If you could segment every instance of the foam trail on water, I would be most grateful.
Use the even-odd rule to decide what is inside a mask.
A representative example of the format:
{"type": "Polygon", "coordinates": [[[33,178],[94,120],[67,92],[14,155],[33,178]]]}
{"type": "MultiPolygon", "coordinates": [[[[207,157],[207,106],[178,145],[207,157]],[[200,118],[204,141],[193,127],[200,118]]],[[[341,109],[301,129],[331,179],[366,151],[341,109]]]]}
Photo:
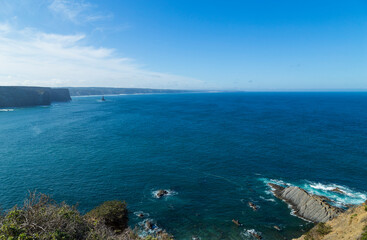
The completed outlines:
{"type": "Polygon", "coordinates": [[[367,193],[363,193],[358,191],[353,190],[345,186],[335,184],[331,183],[332,184],[326,184],[308,181],[301,186],[301,187],[313,194],[321,195],[325,196],[334,201],[336,205],[341,206],[351,204],[355,205],[356,204],[360,204],[367,200],[367,193]],[[343,193],[334,192],[335,189],[337,189],[343,193]]]}
{"type": "Polygon", "coordinates": [[[262,196],[260,196],[260,198],[266,201],[275,202],[276,202],[275,199],[269,199],[262,196]]]}

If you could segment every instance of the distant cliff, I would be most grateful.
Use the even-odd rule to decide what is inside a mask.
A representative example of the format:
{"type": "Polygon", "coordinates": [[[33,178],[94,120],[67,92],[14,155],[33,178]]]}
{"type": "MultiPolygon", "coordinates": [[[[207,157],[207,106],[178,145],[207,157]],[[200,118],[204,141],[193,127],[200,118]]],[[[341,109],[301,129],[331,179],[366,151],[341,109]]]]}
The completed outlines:
{"type": "Polygon", "coordinates": [[[53,102],[66,102],[71,100],[70,95],[68,89],[56,89],[41,87],[28,87],[8,86],[0,87],[0,108],[13,107],[22,107],[44,105],[49,105],[53,102]]]}
{"type": "Polygon", "coordinates": [[[71,101],[71,99],[69,89],[65,88],[51,88],[51,102],[66,102],[71,101]]]}
{"type": "Polygon", "coordinates": [[[128,94],[139,94],[158,93],[177,93],[190,92],[186,90],[159,89],[139,88],[118,88],[96,87],[70,87],[69,89],[71,97],[72,96],[76,96],[97,95],[107,95],[128,94]]]}

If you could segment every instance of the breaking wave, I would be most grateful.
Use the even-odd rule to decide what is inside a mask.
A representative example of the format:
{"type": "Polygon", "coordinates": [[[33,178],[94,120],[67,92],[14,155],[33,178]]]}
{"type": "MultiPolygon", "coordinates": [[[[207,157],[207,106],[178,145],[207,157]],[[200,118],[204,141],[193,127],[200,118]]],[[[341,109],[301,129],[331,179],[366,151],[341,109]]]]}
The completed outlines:
{"type": "Polygon", "coordinates": [[[261,236],[261,232],[258,232],[254,229],[245,229],[241,232],[241,236],[245,238],[244,239],[248,240],[257,239],[259,239],[255,236],[258,235],[256,236],[261,236]]]}
{"type": "Polygon", "coordinates": [[[354,205],[363,203],[367,198],[367,193],[363,193],[352,189],[348,187],[331,183],[329,184],[325,184],[314,182],[308,181],[299,187],[301,187],[305,189],[307,191],[313,194],[321,195],[327,197],[336,203],[334,204],[338,206],[354,205]],[[341,192],[335,192],[335,190],[339,190],[341,192]]]}
{"type": "MultiPolygon", "coordinates": [[[[324,184],[322,183],[305,180],[300,183],[290,183],[283,181],[285,180],[260,178],[259,180],[263,182],[267,185],[269,183],[273,183],[284,187],[291,186],[297,186],[304,189],[309,192],[313,194],[324,196],[330,199],[332,204],[338,207],[344,207],[350,205],[355,205],[360,204],[367,200],[367,193],[362,192],[349,188],[349,187],[332,183],[324,184]]],[[[271,190],[270,186],[264,190],[266,194],[272,194],[270,190],[271,190]]]]}

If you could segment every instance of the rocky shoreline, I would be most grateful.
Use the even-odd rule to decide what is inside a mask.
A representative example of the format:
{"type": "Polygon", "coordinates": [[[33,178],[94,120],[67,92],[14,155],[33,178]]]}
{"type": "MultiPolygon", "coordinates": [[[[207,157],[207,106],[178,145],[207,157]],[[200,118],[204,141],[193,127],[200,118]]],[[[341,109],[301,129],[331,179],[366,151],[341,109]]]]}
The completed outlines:
{"type": "Polygon", "coordinates": [[[278,198],[284,201],[290,205],[293,210],[295,215],[306,220],[317,223],[320,222],[326,222],[334,218],[344,211],[344,210],[331,205],[329,199],[323,196],[313,195],[304,190],[300,188],[295,186],[284,187],[271,183],[267,183],[272,189],[273,194],[278,198]]]}

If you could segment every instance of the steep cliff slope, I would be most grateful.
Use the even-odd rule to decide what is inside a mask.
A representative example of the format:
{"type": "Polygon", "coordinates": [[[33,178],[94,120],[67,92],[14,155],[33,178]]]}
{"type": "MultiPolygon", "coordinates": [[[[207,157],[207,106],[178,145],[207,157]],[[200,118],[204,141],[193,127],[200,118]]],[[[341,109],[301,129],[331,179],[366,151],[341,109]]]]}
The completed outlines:
{"type": "Polygon", "coordinates": [[[70,95],[68,89],[54,89],[42,87],[28,87],[8,86],[0,87],[0,108],[17,107],[22,107],[44,105],[50,105],[51,103],[56,101],[61,102],[66,102],[71,100],[70,95]]]}
{"type": "Polygon", "coordinates": [[[339,239],[348,240],[367,240],[367,207],[365,203],[364,205],[350,208],[350,209],[324,224],[318,224],[307,233],[296,240],[341,240],[339,239]]]}

